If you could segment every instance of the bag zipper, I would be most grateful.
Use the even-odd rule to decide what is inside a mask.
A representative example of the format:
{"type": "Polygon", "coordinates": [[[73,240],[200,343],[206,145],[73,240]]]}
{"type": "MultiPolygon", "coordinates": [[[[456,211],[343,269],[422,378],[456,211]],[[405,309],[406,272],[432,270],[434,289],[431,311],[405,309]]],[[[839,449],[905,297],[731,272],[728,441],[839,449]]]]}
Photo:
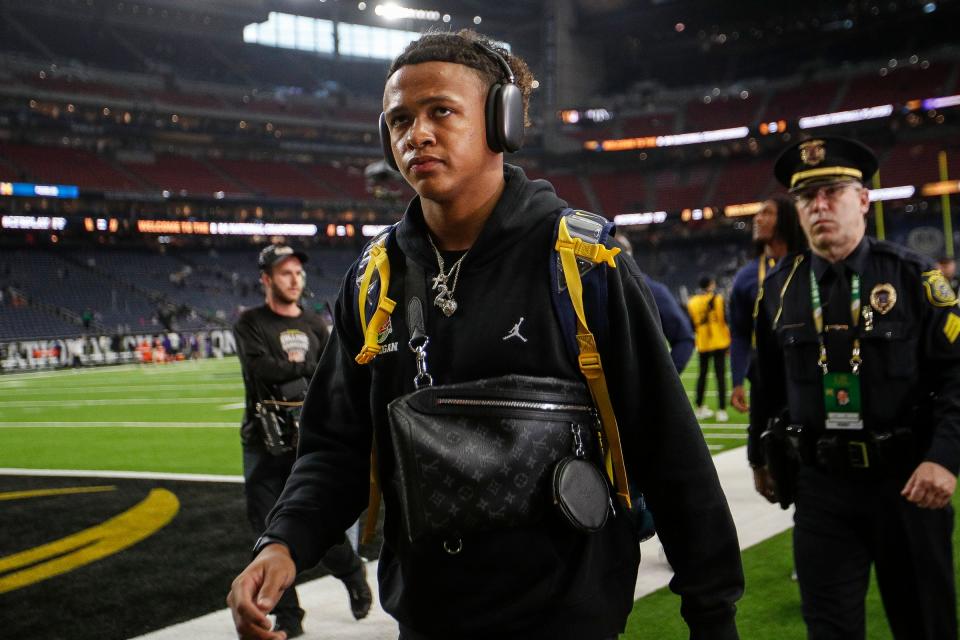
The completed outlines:
{"type": "Polygon", "coordinates": [[[440,397],[436,399],[436,405],[445,405],[479,407],[491,407],[548,411],[575,411],[592,412],[594,407],[587,405],[511,400],[496,400],[471,398],[440,397]]]}

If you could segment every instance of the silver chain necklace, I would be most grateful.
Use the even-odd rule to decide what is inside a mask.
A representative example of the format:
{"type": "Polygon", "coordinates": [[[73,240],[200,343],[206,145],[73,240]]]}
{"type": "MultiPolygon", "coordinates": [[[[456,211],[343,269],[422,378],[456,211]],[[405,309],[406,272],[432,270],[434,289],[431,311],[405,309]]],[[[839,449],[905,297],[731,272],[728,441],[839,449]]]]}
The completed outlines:
{"type": "Polygon", "coordinates": [[[439,273],[432,281],[432,290],[439,291],[433,303],[448,317],[452,316],[459,307],[453,296],[458,280],[461,265],[469,250],[462,255],[451,267],[448,272],[444,274],[445,264],[442,256],[428,232],[428,239],[437,259],[439,273]],[[452,284],[448,284],[452,277],[452,284]]]}

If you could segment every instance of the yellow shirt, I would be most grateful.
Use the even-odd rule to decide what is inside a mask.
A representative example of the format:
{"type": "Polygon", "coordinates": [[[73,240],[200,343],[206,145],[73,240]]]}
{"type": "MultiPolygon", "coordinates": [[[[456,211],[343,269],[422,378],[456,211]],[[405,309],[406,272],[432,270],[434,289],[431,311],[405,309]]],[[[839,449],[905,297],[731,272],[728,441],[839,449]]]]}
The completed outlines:
{"type": "Polygon", "coordinates": [[[710,351],[723,350],[729,348],[731,341],[730,331],[725,318],[724,301],[722,296],[718,294],[702,293],[689,298],[687,307],[694,326],[696,350],[701,353],[710,351]]]}

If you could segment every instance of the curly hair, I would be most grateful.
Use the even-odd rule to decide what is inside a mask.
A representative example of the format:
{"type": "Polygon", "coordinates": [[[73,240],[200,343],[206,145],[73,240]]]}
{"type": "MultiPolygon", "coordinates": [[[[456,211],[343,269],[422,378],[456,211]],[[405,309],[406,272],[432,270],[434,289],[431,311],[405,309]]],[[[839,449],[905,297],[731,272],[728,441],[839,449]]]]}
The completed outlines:
{"type": "Polygon", "coordinates": [[[428,62],[449,62],[466,66],[476,70],[485,84],[489,86],[506,81],[502,66],[484,47],[494,51],[504,58],[513,73],[516,85],[522,94],[524,123],[527,127],[531,126],[529,115],[529,102],[532,91],[533,75],[525,61],[502,47],[493,43],[490,39],[470,29],[464,29],[455,33],[449,32],[428,32],[409,44],[393,62],[386,77],[391,77],[398,69],[404,66],[428,62]]]}

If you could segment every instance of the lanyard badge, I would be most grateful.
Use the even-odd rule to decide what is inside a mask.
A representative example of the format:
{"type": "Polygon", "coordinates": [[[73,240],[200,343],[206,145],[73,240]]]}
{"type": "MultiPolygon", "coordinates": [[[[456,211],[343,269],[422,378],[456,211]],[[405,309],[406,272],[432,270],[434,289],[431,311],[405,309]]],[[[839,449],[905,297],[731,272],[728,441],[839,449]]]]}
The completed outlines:
{"type": "MultiPolygon", "coordinates": [[[[850,362],[851,372],[830,372],[824,338],[823,311],[818,284],[811,266],[810,273],[810,285],[814,324],[817,332],[819,345],[819,358],[818,363],[822,371],[824,405],[826,417],[825,426],[827,430],[863,430],[859,372],[861,364],[859,337],[854,337],[850,362]]],[[[851,279],[851,299],[850,306],[853,330],[857,329],[861,309],[860,288],[860,277],[855,273],[851,279]]]]}

